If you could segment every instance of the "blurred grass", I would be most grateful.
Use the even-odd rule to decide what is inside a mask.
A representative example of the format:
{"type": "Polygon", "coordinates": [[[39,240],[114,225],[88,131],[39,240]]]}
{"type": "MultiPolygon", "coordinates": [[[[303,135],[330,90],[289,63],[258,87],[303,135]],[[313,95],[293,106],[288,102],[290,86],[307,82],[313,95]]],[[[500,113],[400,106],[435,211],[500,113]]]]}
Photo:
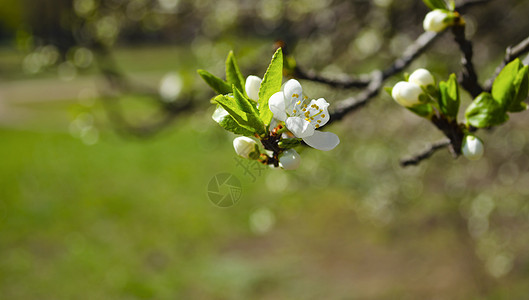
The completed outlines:
{"type": "MultiPolygon", "coordinates": [[[[403,169],[398,166],[399,158],[440,137],[434,128],[399,107],[383,94],[362,111],[328,129],[339,134],[342,142],[337,149],[327,153],[304,148],[302,165],[299,171],[266,170],[254,180],[236,164],[230,136],[210,120],[212,109],[197,112],[178,119],[175,124],[154,138],[143,140],[116,136],[97,101],[92,107],[80,104],[75,97],[54,101],[27,101],[22,104],[14,99],[5,99],[4,113],[19,109],[32,113],[14,122],[3,122],[0,131],[0,298],[6,299],[428,299],[523,299],[529,292],[529,260],[526,241],[529,221],[528,189],[529,151],[526,116],[514,116],[513,122],[492,132],[480,132],[487,146],[486,158],[478,162],[454,160],[444,151],[417,167],[403,169]],[[243,192],[240,202],[230,208],[217,208],[207,199],[207,184],[212,177],[221,172],[231,172],[241,180],[243,192]],[[495,202],[485,234],[470,236],[467,222],[478,196],[485,194],[495,202]],[[69,124],[82,112],[92,114],[100,134],[96,144],[88,146],[69,133],[69,124]],[[490,275],[486,265],[504,253],[516,257],[507,273],[497,278],[490,275]]],[[[194,82],[194,65],[162,64],[185,50],[168,48],[143,48],[118,51],[119,62],[134,76],[147,71],[157,75],[178,67],[194,82]]],[[[265,50],[261,47],[254,51],[244,50],[240,62],[245,70],[255,68],[248,63],[265,50]]],[[[147,109],[132,96],[126,101],[128,113],[135,115],[147,109]]],[[[212,59],[223,61],[227,45],[220,48],[212,59]]],[[[17,82],[29,89],[40,79],[17,82]]],[[[319,85],[307,85],[307,91],[316,94],[319,85]]]]}

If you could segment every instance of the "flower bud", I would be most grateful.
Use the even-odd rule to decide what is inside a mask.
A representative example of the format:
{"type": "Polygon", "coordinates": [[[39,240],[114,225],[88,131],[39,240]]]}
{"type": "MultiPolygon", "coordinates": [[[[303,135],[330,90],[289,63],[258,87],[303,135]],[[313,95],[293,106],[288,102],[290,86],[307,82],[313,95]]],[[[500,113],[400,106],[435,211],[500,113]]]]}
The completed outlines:
{"type": "Polygon", "coordinates": [[[289,150],[284,151],[281,157],[280,158],[280,165],[283,169],[288,170],[293,170],[298,168],[300,164],[301,160],[301,159],[298,153],[293,149],[289,149],[289,150]]]}
{"type": "Polygon", "coordinates": [[[253,75],[251,75],[247,77],[245,85],[245,89],[247,94],[250,99],[257,102],[259,99],[259,93],[260,85],[262,80],[258,77],[253,75]]]}
{"type": "Polygon", "coordinates": [[[428,70],[421,68],[416,70],[409,76],[408,82],[411,82],[416,84],[420,86],[426,87],[429,85],[434,85],[435,83],[434,77],[432,75],[428,70]]]}
{"type": "Polygon", "coordinates": [[[450,24],[444,23],[445,19],[449,16],[447,11],[438,9],[434,10],[429,12],[425,17],[423,23],[423,27],[425,31],[441,32],[442,31],[450,24]]]}
{"type": "Polygon", "coordinates": [[[416,83],[401,81],[394,86],[392,90],[392,95],[393,99],[401,105],[406,107],[410,107],[420,103],[419,97],[423,92],[419,85],[416,84],[416,83]]]}
{"type": "Polygon", "coordinates": [[[462,152],[465,157],[470,160],[477,160],[481,158],[484,152],[483,144],[481,140],[475,136],[471,135],[467,135],[464,139],[462,148],[462,152]]]}
{"type": "Polygon", "coordinates": [[[246,158],[251,158],[249,157],[254,155],[252,155],[256,150],[257,142],[252,139],[248,137],[238,137],[234,139],[233,144],[236,153],[240,156],[246,158]]]}

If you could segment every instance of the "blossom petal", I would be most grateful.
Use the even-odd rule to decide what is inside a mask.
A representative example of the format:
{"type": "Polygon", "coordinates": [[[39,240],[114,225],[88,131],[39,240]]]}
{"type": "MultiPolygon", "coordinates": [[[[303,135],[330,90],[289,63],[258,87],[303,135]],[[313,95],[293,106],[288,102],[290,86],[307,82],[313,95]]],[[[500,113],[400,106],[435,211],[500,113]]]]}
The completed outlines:
{"type": "Polygon", "coordinates": [[[304,138],[313,135],[315,131],[314,132],[314,127],[311,123],[300,117],[288,117],[285,122],[287,127],[296,137],[300,138],[304,138]]]}
{"type": "Polygon", "coordinates": [[[256,102],[258,102],[259,98],[259,93],[260,85],[262,81],[262,79],[256,76],[252,75],[251,75],[247,77],[245,85],[245,89],[247,94],[250,99],[256,102]]]}
{"type": "Polygon", "coordinates": [[[313,135],[309,136],[303,138],[303,141],[310,146],[316,149],[324,151],[328,151],[333,149],[341,142],[336,134],[329,132],[314,131],[313,135]]]}
{"type": "Polygon", "coordinates": [[[289,79],[285,84],[283,90],[284,96],[285,94],[286,103],[285,107],[290,110],[294,104],[299,100],[302,100],[302,89],[301,85],[298,81],[294,79],[289,79]]]}
{"type": "Polygon", "coordinates": [[[212,115],[212,119],[216,122],[219,123],[223,121],[225,117],[229,115],[229,113],[223,108],[219,105],[218,106],[212,115]]]}
{"type": "Polygon", "coordinates": [[[318,116],[314,117],[316,122],[319,120],[320,122],[317,123],[320,127],[324,125],[328,122],[330,118],[328,110],[329,103],[323,98],[319,98],[318,100],[312,100],[309,105],[309,106],[311,110],[311,115],[316,115],[318,116]],[[315,109],[311,107],[314,103],[319,109],[315,109]],[[322,110],[321,114],[318,110],[322,110]]]}
{"type": "Polygon", "coordinates": [[[283,92],[277,92],[270,97],[269,102],[269,107],[275,119],[277,119],[281,121],[285,121],[287,117],[285,110],[285,98],[283,94],[283,92]]]}

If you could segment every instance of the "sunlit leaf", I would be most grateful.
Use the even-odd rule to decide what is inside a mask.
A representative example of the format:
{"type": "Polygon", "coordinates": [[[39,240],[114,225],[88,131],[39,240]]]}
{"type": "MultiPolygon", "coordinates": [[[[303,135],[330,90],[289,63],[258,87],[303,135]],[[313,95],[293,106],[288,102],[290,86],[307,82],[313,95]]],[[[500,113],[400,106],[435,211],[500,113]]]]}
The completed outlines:
{"type": "Polygon", "coordinates": [[[282,82],[283,61],[283,57],[281,47],[275,53],[272,58],[271,62],[264,76],[260,87],[259,94],[259,111],[260,117],[266,127],[269,125],[273,115],[269,108],[268,102],[270,97],[276,92],[280,91],[282,82]]]}
{"type": "Polygon", "coordinates": [[[241,73],[232,50],[230,51],[227,58],[226,63],[226,75],[227,81],[230,86],[234,85],[240,91],[244,91],[245,82],[242,73],[241,73]]]}
{"type": "Polygon", "coordinates": [[[439,106],[441,111],[444,115],[448,116],[453,119],[456,119],[458,112],[460,104],[460,100],[459,89],[456,76],[455,74],[451,74],[449,78],[446,82],[440,82],[439,85],[440,96],[438,100],[439,106]]]}
{"type": "Polygon", "coordinates": [[[477,97],[467,109],[465,113],[466,118],[468,123],[473,126],[479,128],[483,128],[498,125],[503,123],[509,119],[502,105],[493,98],[491,94],[484,92],[477,97]]]}
{"type": "Polygon", "coordinates": [[[232,87],[225,81],[208,72],[204,70],[199,69],[197,72],[208,85],[216,92],[220,94],[227,94],[232,92],[232,87]]]}

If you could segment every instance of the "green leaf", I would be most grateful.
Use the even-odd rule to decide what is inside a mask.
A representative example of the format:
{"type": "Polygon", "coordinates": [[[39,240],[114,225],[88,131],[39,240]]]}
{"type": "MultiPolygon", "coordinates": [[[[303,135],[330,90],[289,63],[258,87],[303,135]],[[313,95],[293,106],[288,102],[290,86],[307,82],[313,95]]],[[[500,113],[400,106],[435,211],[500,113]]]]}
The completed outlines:
{"type": "Polygon", "coordinates": [[[484,128],[501,124],[507,121],[509,117],[505,112],[504,108],[499,102],[495,100],[491,94],[483,92],[472,102],[467,109],[465,113],[466,118],[468,123],[473,126],[479,128],[484,128]]]}
{"type": "Polygon", "coordinates": [[[241,72],[236,61],[233,51],[230,51],[227,58],[226,63],[226,75],[227,81],[230,86],[234,85],[239,91],[244,91],[245,82],[241,72]]]}
{"type": "Polygon", "coordinates": [[[220,94],[227,94],[232,92],[232,89],[230,85],[225,81],[204,70],[199,69],[197,72],[208,85],[216,92],[220,94]]]}
{"type": "Polygon", "coordinates": [[[427,104],[419,104],[411,107],[407,107],[407,109],[420,116],[420,117],[429,118],[433,113],[433,109],[431,105],[426,103],[427,104]]]}
{"type": "Polygon", "coordinates": [[[256,129],[251,126],[249,120],[248,122],[248,117],[247,113],[242,110],[237,104],[235,100],[233,95],[229,94],[230,95],[219,95],[214,98],[215,102],[225,109],[234,120],[242,127],[252,132],[256,132],[256,129]]]}
{"type": "Polygon", "coordinates": [[[266,127],[269,125],[273,115],[269,108],[268,102],[270,97],[275,93],[280,91],[282,82],[283,61],[283,57],[281,48],[278,48],[273,56],[270,64],[264,76],[260,87],[259,94],[259,111],[260,117],[266,127]]]}
{"type": "Polygon", "coordinates": [[[513,100],[507,108],[507,111],[512,112],[518,112],[526,110],[527,105],[523,101],[527,98],[529,90],[529,66],[524,66],[518,73],[513,83],[515,91],[515,95],[513,100]]]}
{"type": "Polygon", "coordinates": [[[455,5],[455,0],[449,0],[448,10],[449,9],[451,11],[455,11],[456,3],[455,5]]]}
{"type": "Polygon", "coordinates": [[[438,99],[439,107],[442,113],[447,116],[456,120],[460,104],[460,98],[458,85],[456,76],[455,74],[451,74],[448,81],[439,83],[440,96],[438,99]]]}
{"type": "Polygon", "coordinates": [[[491,93],[493,98],[500,103],[503,107],[507,108],[513,100],[515,95],[515,91],[514,82],[519,71],[522,67],[522,63],[519,59],[515,59],[515,60],[506,65],[502,70],[494,81],[491,93]]]}
{"type": "Polygon", "coordinates": [[[392,97],[392,93],[393,87],[384,87],[384,89],[389,95],[390,96],[392,97]]]}
{"type": "Polygon", "coordinates": [[[257,133],[261,134],[265,132],[265,127],[262,121],[259,116],[259,112],[255,106],[254,107],[254,102],[248,99],[234,86],[233,88],[234,92],[234,98],[239,108],[246,114],[246,118],[249,126],[255,129],[257,133]]]}
{"type": "Polygon", "coordinates": [[[441,0],[423,0],[423,1],[431,10],[438,9],[443,9],[448,10],[448,7],[445,1],[441,0]]]}
{"type": "Polygon", "coordinates": [[[221,122],[218,122],[219,125],[225,129],[236,134],[253,137],[254,135],[254,131],[249,130],[239,125],[234,119],[231,115],[228,115],[222,119],[221,122]]]}

